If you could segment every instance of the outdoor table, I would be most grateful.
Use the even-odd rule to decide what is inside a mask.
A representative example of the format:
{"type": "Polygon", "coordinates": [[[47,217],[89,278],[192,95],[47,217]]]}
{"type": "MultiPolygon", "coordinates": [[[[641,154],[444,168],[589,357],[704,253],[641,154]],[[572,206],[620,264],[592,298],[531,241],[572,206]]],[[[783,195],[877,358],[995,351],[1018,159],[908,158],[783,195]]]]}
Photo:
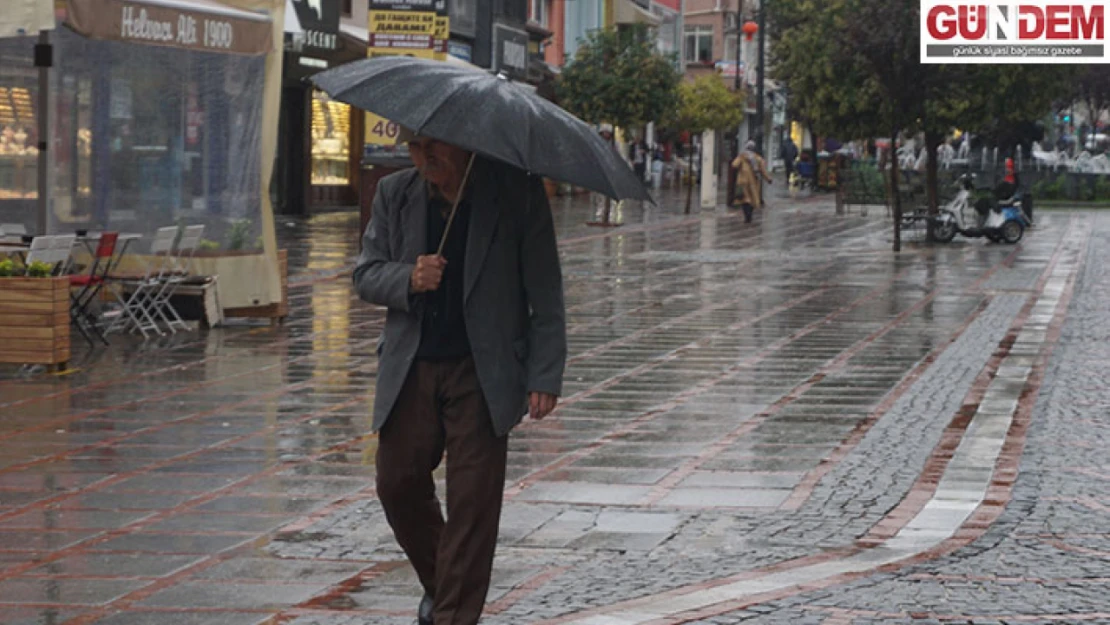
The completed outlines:
{"type": "MultiPolygon", "coordinates": [[[[118,249],[116,253],[117,257],[117,264],[124,255],[131,242],[141,239],[143,235],[138,233],[119,233],[117,240],[118,249]]],[[[77,236],[76,240],[84,245],[90,254],[95,254],[95,245],[99,240],[99,233],[91,235],[87,234],[77,236]]]]}
{"type": "MultiPolygon", "coordinates": [[[[103,273],[105,277],[114,270],[123,260],[131,242],[141,239],[143,235],[136,233],[117,233],[116,248],[103,273]]],[[[76,241],[81,243],[95,260],[97,246],[102,233],[96,232],[77,236],[76,241]]],[[[103,311],[88,312],[89,317],[99,323],[103,311]]]]}

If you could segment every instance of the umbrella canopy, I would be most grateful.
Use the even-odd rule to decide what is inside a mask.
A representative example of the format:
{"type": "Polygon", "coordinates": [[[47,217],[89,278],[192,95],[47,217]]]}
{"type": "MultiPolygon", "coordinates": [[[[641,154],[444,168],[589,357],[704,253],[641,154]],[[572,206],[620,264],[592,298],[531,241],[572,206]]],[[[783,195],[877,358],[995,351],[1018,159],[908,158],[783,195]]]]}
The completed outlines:
{"type": "Polygon", "coordinates": [[[332,98],[386,118],[426,136],[511,164],[530,172],[593,190],[617,199],[638,199],[653,201],[642,183],[612,146],[600,137],[591,127],[558,106],[499,76],[438,61],[399,56],[358,60],[315,75],[310,80],[332,98]]]}

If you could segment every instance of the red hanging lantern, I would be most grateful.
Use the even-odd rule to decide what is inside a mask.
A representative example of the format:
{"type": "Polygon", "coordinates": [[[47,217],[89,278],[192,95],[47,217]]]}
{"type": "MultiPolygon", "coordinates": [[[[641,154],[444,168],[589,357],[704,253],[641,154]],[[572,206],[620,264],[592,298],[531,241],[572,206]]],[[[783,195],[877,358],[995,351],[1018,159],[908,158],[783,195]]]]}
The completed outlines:
{"type": "Polygon", "coordinates": [[[754,35],[757,33],[759,28],[756,22],[752,21],[746,21],[742,26],[742,31],[744,34],[747,41],[751,41],[754,35]]]}

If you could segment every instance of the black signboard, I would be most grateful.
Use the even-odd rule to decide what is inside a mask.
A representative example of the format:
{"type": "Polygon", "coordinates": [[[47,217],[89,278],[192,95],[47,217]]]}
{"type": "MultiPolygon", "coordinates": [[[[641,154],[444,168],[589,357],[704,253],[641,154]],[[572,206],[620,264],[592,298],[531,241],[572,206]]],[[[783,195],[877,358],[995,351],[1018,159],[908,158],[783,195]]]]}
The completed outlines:
{"type": "Polygon", "coordinates": [[[529,63],[529,55],[528,51],[529,39],[528,33],[522,29],[498,23],[493,28],[494,50],[493,67],[495,71],[507,73],[510,77],[518,79],[526,79],[529,63]]]}
{"type": "Polygon", "coordinates": [[[335,50],[339,47],[338,40],[340,17],[340,0],[292,0],[292,4],[296,13],[297,18],[303,32],[293,36],[293,45],[295,49],[335,50]]]}

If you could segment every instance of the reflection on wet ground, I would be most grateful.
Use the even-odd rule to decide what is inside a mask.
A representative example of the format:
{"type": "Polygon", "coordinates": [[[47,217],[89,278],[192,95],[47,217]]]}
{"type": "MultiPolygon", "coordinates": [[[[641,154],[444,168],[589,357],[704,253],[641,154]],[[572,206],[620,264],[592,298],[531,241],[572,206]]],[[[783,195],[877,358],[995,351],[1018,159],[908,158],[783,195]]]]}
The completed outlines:
{"type": "MultiPolygon", "coordinates": [[[[583,226],[590,208],[580,199],[555,201],[567,295],[570,349],[564,399],[555,418],[519,427],[512,437],[504,545],[545,549],[652,549],[692,510],[729,510],[772,515],[808,498],[807,476],[840,457],[880,415],[884,399],[923,361],[953,342],[993,295],[1032,289],[1070,217],[1047,213],[1021,248],[962,241],[933,249],[912,243],[900,256],[889,253],[888,221],[879,215],[835,217],[828,202],[776,203],[752,225],[730,211],[688,216],[673,208],[625,206],[623,228],[599,230],[583,226]]],[[[149,342],[121,341],[107,351],[78,355],[76,372],[0,379],[0,617],[0,622],[167,623],[256,623],[292,606],[335,608],[329,586],[359,576],[341,597],[347,608],[405,623],[416,591],[375,509],[369,409],[376,366],[374,348],[384,311],[358,302],[343,274],[357,248],[357,214],[333,213],[306,221],[279,222],[280,237],[291,254],[290,320],[281,327],[244,325],[149,342]]],[[[527,557],[511,551],[499,561],[493,601],[528,578],[527,557]]]]}

